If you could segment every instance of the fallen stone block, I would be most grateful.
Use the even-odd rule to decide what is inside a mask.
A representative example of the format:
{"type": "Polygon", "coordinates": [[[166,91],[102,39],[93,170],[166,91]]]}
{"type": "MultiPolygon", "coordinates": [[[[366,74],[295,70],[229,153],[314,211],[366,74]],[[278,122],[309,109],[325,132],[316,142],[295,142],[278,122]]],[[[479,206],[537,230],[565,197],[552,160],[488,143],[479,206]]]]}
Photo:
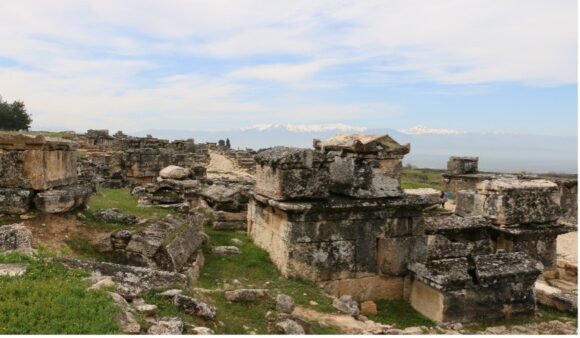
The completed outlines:
{"type": "Polygon", "coordinates": [[[106,209],[99,209],[94,213],[94,217],[98,220],[110,223],[135,224],[138,222],[138,218],[134,215],[129,215],[122,212],[116,208],[108,208],[106,209]]]}
{"type": "Polygon", "coordinates": [[[188,178],[191,174],[191,172],[189,169],[173,165],[164,168],[159,172],[159,176],[162,178],[167,179],[173,179],[180,180],[188,178]]]}
{"type": "Polygon", "coordinates": [[[261,299],[265,299],[268,295],[268,289],[237,289],[239,290],[225,291],[225,297],[228,301],[235,302],[253,302],[257,301],[261,299]]]}
{"type": "Polygon", "coordinates": [[[220,246],[212,248],[212,252],[216,254],[225,255],[229,256],[238,255],[241,253],[239,249],[240,248],[238,248],[234,246],[220,246]]]}
{"type": "Polygon", "coordinates": [[[295,321],[291,319],[287,319],[277,323],[276,324],[275,326],[279,334],[296,335],[304,335],[305,331],[303,327],[295,321]]]}
{"type": "Polygon", "coordinates": [[[549,286],[545,281],[537,280],[534,286],[534,289],[536,297],[536,301],[541,304],[557,309],[560,311],[573,313],[577,312],[577,295],[572,293],[564,293],[559,289],[555,287],[549,286]]]}
{"type": "Polygon", "coordinates": [[[32,253],[33,250],[32,245],[32,235],[31,231],[27,229],[24,225],[20,224],[14,224],[8,225],[0,226],[0,251],[6,251],[10,252],[12,251],[16,251],[24,253],[32,253]]]}
{"type": "Polygon", "coordinates": [[[282,294],[278,294],[276,297],[276,311],[283,313],[286,313],[290,314],[293,312],[294,308],[294,302],[292,298],[290,296],[282,294]]]}
{"type": "Polygon", "coordinates": [[[27,266],[23,264],[0,264],[0,276],[21,276],[25,274],[27,270],[27,266]]]}
{"type": "Polygon", "coordinates": [[[155,289],[159,289],[171,287],[178,285],[186,288],[188,281],[186,276],[179,273],[134,266],[116,264],[112,263],[87,261],[65,258],[59,258],[58,262],[69,268],[80,268],[92,271],[96,271],[102,275],[112,277],[113,281],[119,285],[118,292],[124,296],[133,297],[143,292],[155,289]]]}
{"type": "Polygon", "coordinates": [[[160,320],[149,328],[147,332],[148,334],[159,335],[182,335],[185,326],[184,322],[175,317],[170,318],[164,318],[160,320]]]}
{"type": "Polygon", "coordinates": [[[334,298],[333,301],[332,306],[338,310],[344,313],[355,317],[359,315],[360,311],[358,302],[354,300],[352,296],[348,295],[344,295],[338,298],[334,298]]]}
{"type": "Polygon", "coordinates": [[[173,301],[174,305],[178,307],[181,310],[188,314],[198,316],[204,318],[213,320],[216,316],[216,309],[212,306],[206,303],[191,297],[180,294],[174,296],[173,301]]]}
{"type": "Polygon", "coordinates": [[[35,207],[42,212],[49,213],[61,213],[70,211],[78,207],[85,206],[93,191],[90,187],[78,185],[80,186],[69,186],[61,187],[57,189],[49,190],[37,193],[34,199],[35,207]]]}

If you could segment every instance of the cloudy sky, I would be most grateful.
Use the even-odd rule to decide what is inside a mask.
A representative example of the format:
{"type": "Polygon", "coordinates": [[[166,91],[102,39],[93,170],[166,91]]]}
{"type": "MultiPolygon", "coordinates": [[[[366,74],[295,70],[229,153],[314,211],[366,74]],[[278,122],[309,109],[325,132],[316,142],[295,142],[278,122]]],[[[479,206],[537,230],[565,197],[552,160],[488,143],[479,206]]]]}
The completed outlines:
{"type": "Polygon", "coordinates": [[[431,0],[327,1],[322,0],[264,1],[143,1],[19,1],[0,1],[0,94],[6,100],[23,100],[34,117],[33,129],[82,131],[88,128],[134,131],[149,129],[215,130],[274,124],[327,126],[332,125],[409,130],[429,130],[495,132],[553,135],[577,135],[577,4],[575,0],[431,0]]]}

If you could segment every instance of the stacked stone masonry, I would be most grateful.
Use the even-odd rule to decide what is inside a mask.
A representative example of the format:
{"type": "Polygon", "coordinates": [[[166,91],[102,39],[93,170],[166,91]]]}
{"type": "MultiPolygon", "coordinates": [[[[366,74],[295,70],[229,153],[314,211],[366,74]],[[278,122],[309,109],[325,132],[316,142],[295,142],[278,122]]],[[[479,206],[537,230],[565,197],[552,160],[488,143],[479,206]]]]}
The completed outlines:
{"type": "Polygon", "coordinates": [[[92,187],[79,184],[77,169],[77,161],[76,148],[73,142],[63,139],[17,134],[5,134],[0,136],[0,213],[13,214],[23,214],[35,208],[42,212],[53,213],[65,212],[84,205],[93,191],[92,187]]]}
{"type": "MultiPolygon", "coordinates": [[[[296,276],[315,281],[336,296],[350,295],[358,300],[407,299],[415,309],[433,320],[446,323],[457,322],[492,321],[533,314],[535,310],[534,284],[537,277],[555,264],[555,239],[558,234],[571,230],[559,224],[558,185],[547,180],[509,178],[485,175],[485,180],[474,180],[471,191],[458,194],[458,216],[423,218],[423,209],[433,205],[432,193],[405,193],[400,187],[400,169],[402,157],[411,149],[409,145],[402,146],[388,136],[360,135],[339,135],[326,141],[314,140],[314,150],[278,147],[259,152],[256,156],[256,185],[248,204],[248,230],[255,243],[268,251],[272,260],[285,276],[296,276]]],[[[478,175],[477,158],[463,158],[450,159],[448,175],[465,176],[478,175]]]]}

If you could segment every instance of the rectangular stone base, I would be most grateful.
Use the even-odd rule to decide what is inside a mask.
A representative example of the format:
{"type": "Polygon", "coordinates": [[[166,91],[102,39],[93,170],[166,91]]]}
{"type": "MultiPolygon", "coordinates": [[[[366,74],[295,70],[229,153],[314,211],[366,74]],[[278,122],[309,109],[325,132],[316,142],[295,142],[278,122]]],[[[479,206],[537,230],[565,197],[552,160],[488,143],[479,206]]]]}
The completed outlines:
{"type": "Polygon", "coordinates": [[[404,277],[367,276],[369,277],[336,280],[319,283],[321,287],[331,294],[337,297],[345,295],[350,295],[360,302],[368,300],[394,300],[403,299],[404,291],[404,277]]]}
{"type": "Polygon", "coordinates": [[[487,286],[471,285],[464,289],[454,290],[440,290],[419,281],[414,281],[411,287],[410,302],[411,306],[420,313],[430,319],[439,323],[448,323],[491,322],[526,316],[532,316],[535,312],[535,300],[532,287],[528,282],[487,286]]]}

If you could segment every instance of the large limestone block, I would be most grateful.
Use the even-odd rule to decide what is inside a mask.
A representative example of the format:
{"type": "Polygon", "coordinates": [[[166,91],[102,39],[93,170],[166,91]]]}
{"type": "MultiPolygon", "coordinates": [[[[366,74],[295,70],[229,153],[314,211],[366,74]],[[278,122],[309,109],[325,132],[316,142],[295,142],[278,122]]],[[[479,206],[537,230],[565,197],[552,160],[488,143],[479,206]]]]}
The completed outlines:
{"type": "Polygon", "coordinates": [[[31,208],[34,191],[29,189],[11,188],[0,188],[0,213],[11,214],[23,214],[27,212],[31,208]]]}
{"type": "Polygon", "coordinates": [[[281,147],[275,147],[273,148],[259,152],[256,157],[256,181],[255,192],[276,200],[315,199],[322,199],[328,197],[328,190],[329,174],[325,156],[321,153],[308,149],[281,147]]]}
{"type": "Polygon", "coordinates": [[[45,190],[55,187],[74,184],[77,182],[77,163],[75,145],[70,141],[39,136],[35,137],[17,134],[19,135],[0,135],[0,186],[4,187],[33,189],[38,190],[45,190]]]}
{"type": "MultiPolygon", "coordinates": [[[[482,205],[482,214],[496,224],[501,225],[524,224],[536,224],[556,221],[560,215],[560,208],[557,203],[558,197],[558,188],[555,183],[545,180],[526,180],[507,178],[484,181],[478,184],[476,188],[477,193],[485,196],[485,201],[482,205]]],[[[476,201],[475,205],[479,205],[476,201]]]]}
{"type": "Polygon", "coordinates": [[[47,213],[61,213],[70,211],[78,207],[85,205],[93,192],[93,190],[89,187],[80,185],[78,186],[68,186],[57,189],[40,192],[34,198],[35,207],[42,212],[47,213]]]}

